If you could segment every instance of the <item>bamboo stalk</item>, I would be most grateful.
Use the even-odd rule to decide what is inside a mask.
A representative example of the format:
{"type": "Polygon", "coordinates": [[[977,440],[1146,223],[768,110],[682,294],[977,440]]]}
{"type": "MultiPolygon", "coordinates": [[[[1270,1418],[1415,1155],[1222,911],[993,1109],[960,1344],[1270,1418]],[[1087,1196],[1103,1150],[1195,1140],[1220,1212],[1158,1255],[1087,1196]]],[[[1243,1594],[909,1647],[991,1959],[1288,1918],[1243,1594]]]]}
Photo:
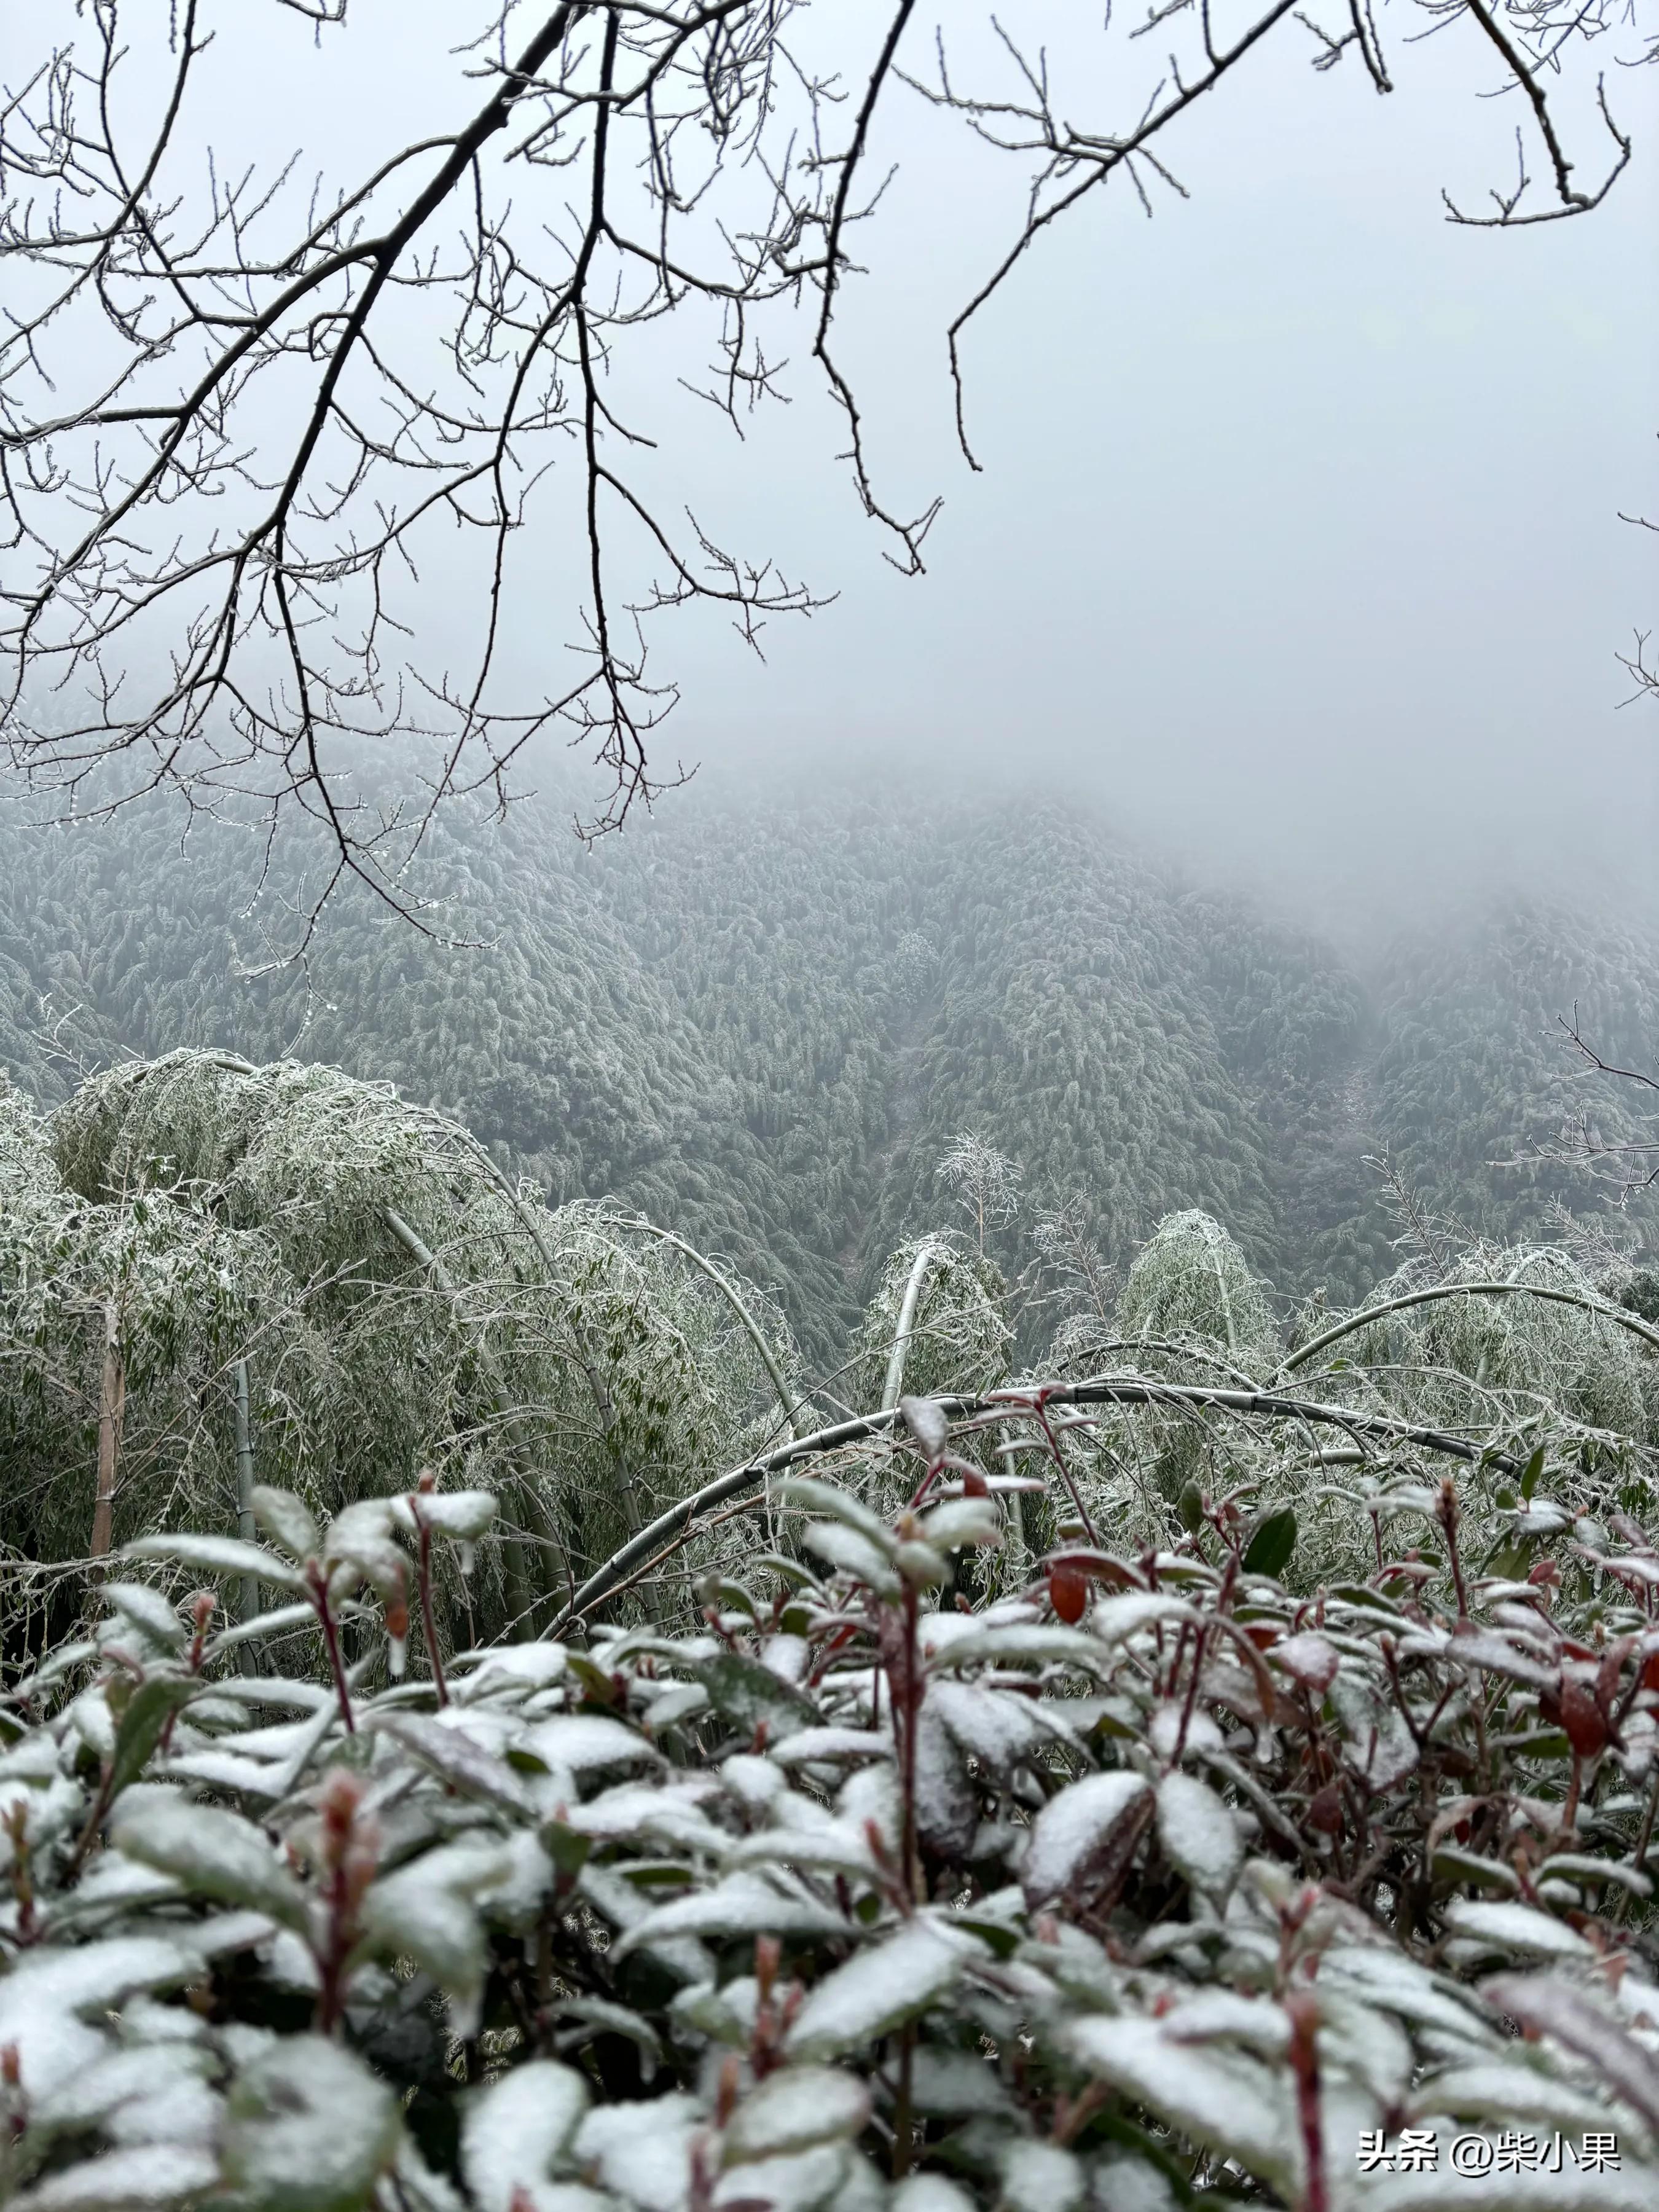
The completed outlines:
{"type": "Polygon", "coordinates": [[[125,1369],[119,1340],[118,1313],[112,1297],[104,1306],[105,1335],[100,1380],[97,1480],[89,1555],[95,1559],[106,1559],[112,1547],[112,1507],[117,1484],[126,1383],[125,1369]]]}
{"type": "Polygon", "coordinates": [[[906,1356],[927,1275],[939,1251],[932,1242],[925,1243],[916,1255],[905,1288],[884,1382],[882,1402],[884,1410],[896,1409],[902,1389],[906,1356]]]}
{"type": "MultiPolygon", "coordinates": [[[[248,1542],[258,1541],[258,1528],[252,1504],[255,1468],[251,1414],[251,1395],[248,1364],[245,1356],[235,1363],[234,1407],[239,1537],[248,1542]]],[[[257,1617],[260,1604],[259,1581],[255,1575],[241,1579],[239,1616],[244,1623],[257,1617]]],[[[257,1673],[258,1662],[251,1646],[243,1644],[240,1656],[244,1674],[257,1673]]]]}
{"type": "Polygon", "coordinates": [[[721,1269],[684,1238],[641,1217],[627,1224],[672,1245],[714,1281],[723,1294],[751,1341],[769,1376],[791,1434],[798,1440],[806,1433],[800,1422],[799,1412],[804,1401],[791,1389],[768,1340],[741,1297],[721,1269]]]}
{"type": "MultiPolygon", "coordinates": [[[[1515,1480],[1522,1474],[1521,1460],[1456,1436],[1395,1418],[1261,1391],[1170,1383],[1146,1377],[1103,1376],[1077,1382],[1041,1385],[1046,1405],[1139,1405],[1227,1412],[1244,1417],[1329,1425],[1355,1436],[1416,1446],[1472,1465],[1483,1463],[1515,1480]]],[[[732,1469],[668,1509],[591,1574],[546,1632],[556,1637],[665,1543],[686,1533],[704,1513],[811,1456],[892,1431],[896,1409],[890,1408],[832,1425],[732,1469]]],[[[1016,1411],[1032,1392],[1006,1391],[983,1396],[942,1396],[938,1401],[949,1419],[965,1419],[999,1411],[1016,1411]]]]}
{"type": "Polygon", "coordinates": [[[1610,1321],[1644,1340],[1651,1348],[1659,1349],[1659,1332],[1627,1310],[1559,1287],[1521,1281],[1480,1281],[1463,1284],[1442,1285],[1399,1296],[1373,1307],[1363,1309],[1338,1322],[1287,1356],[1268,1379],[1270,1386],[1282,1376],[1290,1373],[1334,1342],[1395,1313],[1451,1297],[1481,1296],[1528,1296],[1570,1305],[1610,1321]]]}

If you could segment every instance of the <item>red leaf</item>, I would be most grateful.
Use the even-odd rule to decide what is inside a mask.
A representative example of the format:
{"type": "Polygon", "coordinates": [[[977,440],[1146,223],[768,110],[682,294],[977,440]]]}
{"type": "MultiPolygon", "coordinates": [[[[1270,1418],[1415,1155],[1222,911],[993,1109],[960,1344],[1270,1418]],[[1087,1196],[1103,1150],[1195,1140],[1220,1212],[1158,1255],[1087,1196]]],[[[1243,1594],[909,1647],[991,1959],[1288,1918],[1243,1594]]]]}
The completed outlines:
{"type": "Polygon", "coordinates": [[[1608,1738],[1605,1719],[1590,1691],[1581,1682],[1567,1678],[1563,1683],[1559,1701],[1563,1728],[1574,1750],[1582,1757],[1593,1757],[1603,1749],[1608,1738]]]}
{"type": "Polygon", "coordinates": [[[1316,1794],[1310,1804],[1307,1817],[1309,1825],[1320,1832],[1333,1835],[1340,1833],[1344,1826],[1345,1818],[1340,1790],[1336,1783],[1328,1784],[1316,1794]]]}
{"type": "Polygon", "coordinates": [[[1073,1625],[1080,1620],[1086,1608],[1088,1595],[1088,1580],[1076,1567],[1062,1563],[1051,1571],[1048,1579],[1048,1595],[1054,1612],[1063,1622],[1073,1625]]]}

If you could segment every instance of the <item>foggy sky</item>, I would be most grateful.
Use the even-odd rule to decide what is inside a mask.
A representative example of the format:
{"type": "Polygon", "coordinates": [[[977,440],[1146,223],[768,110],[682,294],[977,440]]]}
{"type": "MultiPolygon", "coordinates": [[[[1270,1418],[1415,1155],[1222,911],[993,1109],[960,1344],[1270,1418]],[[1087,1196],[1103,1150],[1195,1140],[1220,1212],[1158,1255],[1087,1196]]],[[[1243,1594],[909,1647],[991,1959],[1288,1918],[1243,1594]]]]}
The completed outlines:
{"type": "MultiPolygon", "coordinates": [[[[994,192],[957,145],[944,151],[979,186],[980,236],[928,283],[923,192],[895,201],[895,262],[928,296],[907,307],[903,389],[880,428],[904,495],[945,492],[925,579],[908,583],[884,568],[848,492],[816,469],[788,471],[789,495],[803,502],[843,599],[808,628],[775,629],[764,672],[732,654],[689,690],[677,736],[710,762],[808,750],[877,782],[893,756],[1027,775],[1104,797],[1129,821],[1207,867],[1266,873],[1291,896],[1377,899],[1390,919],[1469,878],[1650,877],[1659,845],[1659,714],[1638,702],[1614,654],[1659,617],[1659,544],[1618,515],[1659,510],[1658,71],[1626,75],[1613,88],[1638,154],[1606,205],[1589,218],[1503,234],[1449,226],[1438,195],[1446,183],[1469,205],[1511,174],[1514,103],[1478,103],[1491,76],[1468,47],[1400,48],[1398,16],[1391,50],[1401,89],[1382,100],[1358,76],[1272,64],[1233,83],[1167,148],[1193,198],[1162,200],[1151,223],[1125,193],[1042,246],[969,343],[971,425],[986,473],[974,478],[952,455],[939,325],[1015,216],[1012,178],[994,192]]],[[[1585,167],[1603,150],[1581,133],[1585,167]]]]}
{"type": "MultiPolygon", "coordinates": [[[[902,512],[945,494],[922,579],[896,576],[836,459],[846,434],[809,363],[806,324],[791,332],[793,405],[756,422],[743,448],[674,380],[699,368],[689,336],[659,325],[618,375],[618,403],[649,413],[657,495],[839,599],[811,620],[774,623],[763,667],[706,613],[657,628],[655,674],[681,680],[684,702],[659,738],[656,766],[704,762],[714,784],[810,771],[914,805],[914,771],[1079,792],[1207,873],[1251,875],[1324,912],[1376,902],[1393,920],[1474,878],[1645,881],[1659,841],[1659,715],[1637,704],[1614,654],[1659,617],[1659,546],[1619,513],[1658,512],[1659,70],[1614,71],[1610,92],[1637,158],[1599,213],[1512,234],[1455,228],[1443,221],[1443,184],[1470,206],[1513,176],[1516,100],[1481,101],[1494,80],[1470,26],[1410,46],[1423,18],[1397,11],[1382,27],[1400,89],[1382,100],[1352,64],[1316,76],[1295,38],[1249,64],[1158,143],[1191,197],[1162,193],[1150,222],[1121,181],[1048,236],[967,340],[969,422],[984,472],[972,475],[954,447],[942,328],[1016,231],[1026,171],[896,93],[871,165],[902,164],[842,304],[843,351],[860,377],[881,493],[902,512]]],[[[355,0],[348,36],[262,29],[257,72],[221,52],[218,131],[239,149],[356,177],[375,148],[451,122],[479,96],[444,50],[462,14],[444,0],[355,0]]],[[[573,630],[571,537],[550,525],[518,546],[512,660],[538,687],[573,630]]],[[[1112,72],[1060,104],[1073,120],[1122,125],[1139,95],[1112,72]]],[[[1093,40],[1098,16],[1025,0],[1004,15],[1015,30],[1093,40]]],[[[1583,179],[1599,178],[1609,147],[1581,104],[1567,107],[1583,179]]],[[[834,0],[822,34],[874,17],[872,0],[834,0]]],[[[923,69],[939,9],[917,17],[903,57],[923,69]]],[[[428,574],[434,623],[447,620],[456,579],[428,574]]],[[[973,54],[978,6],[942,11],[973,54]]]]}

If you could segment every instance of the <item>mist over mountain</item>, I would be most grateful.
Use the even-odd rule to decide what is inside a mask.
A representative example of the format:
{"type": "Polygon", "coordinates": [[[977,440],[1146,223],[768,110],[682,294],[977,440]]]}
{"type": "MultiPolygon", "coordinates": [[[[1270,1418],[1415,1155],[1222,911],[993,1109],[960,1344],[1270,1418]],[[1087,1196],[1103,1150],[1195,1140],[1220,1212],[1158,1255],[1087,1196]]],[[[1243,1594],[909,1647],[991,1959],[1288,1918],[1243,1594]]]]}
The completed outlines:
{"type": "Polygon", "coordinates": [[[225,827],[137,811],[97,831],[6,827],[0,853],[0,1054],[19,1085],[50,1103],[89,1067],[191,1044],[332,1063],[451,1113],[555,1201],[611,1194],[690,1237],[775,1291],[813,1361],[834,1365],[888,1256],[905,1237],[952,1218],[938,1164],[955,1134],[971,1130],[1018,1165],[1021,1211],[994,1241],[1012,1273],[1042,1212],[1066,1199],[1120,1269],[1169,1212],[1197,1206],[1221,1219],[1280,1295],[1353,1302],[1389,1270],[1401,1223],[1374,1159],[1386,1155],[1423,1206],[1491,1238],[1559,1237],[1564,1217],[1640,1239],[1651,1217],[1644,1200],[1616,1216],[1585,1173],[1530,1154],[1584,1109],[1608,1142],[1636,1136],[1640,1094],[1583,1074],[1557,1024],[1571,1010],[1608,1058],[1641,1064],[1659,1027],[1659,929],[1557,896],[1477,898],[1459,919],[1351,951],[1275,915],[1269,897],[1211,888],[1118,834],[1104,810],[1054,799],[1013,812],[987,794],[881,805],[855,793],[696,789],[589,853],[555,799],[526,802],[501,824],[446,830],[429,866],[446,902],[428,918],[464,946],[398,928],[361,889],[339,898],[309,962],[256,976],[262,915],[279,933],[298,877],[273,876],[249,919],[258,855],[253,839],[225,827]]]}

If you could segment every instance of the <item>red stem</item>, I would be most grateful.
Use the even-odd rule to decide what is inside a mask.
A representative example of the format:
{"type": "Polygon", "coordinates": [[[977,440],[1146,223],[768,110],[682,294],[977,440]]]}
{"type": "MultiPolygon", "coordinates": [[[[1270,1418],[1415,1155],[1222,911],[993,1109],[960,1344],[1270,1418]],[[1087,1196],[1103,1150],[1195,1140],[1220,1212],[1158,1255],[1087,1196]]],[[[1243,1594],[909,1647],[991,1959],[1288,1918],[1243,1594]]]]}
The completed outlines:
{"type": "Polygon", "coordinates": [[[417,1497],[410,1497],[410,1504],[418,1532],[417,1578],[423,1636],[438,1707],[443,1708],[448,1701],[434,1623],[431,1585],[431,1531],[421,1515],[417,1497]]]}
{"type": "Polygon", "coordinates": [[[920,1700],[918,1691],[916,1660],[917,1601],[915,1586],[906,1583],[903,1599],[904,1649],[903,1844],[902,1856],[907,1892],[914,1899],[917,1887],[918,1861],[915,1804],[916,1736],[920,1700]]]}
{"type": "Polygon", "coordinates": [[[311,1595],[321,1626],[346,1733],[355,1736],[356,1729],[337,1628],[328,1603],[327,1587],[319,1567],[313,1562],[311,1565],[311,1595]]]}
{"type": "Polygon", "coordinates": [[[1296,2076],[1297,2114],[1307,2167],[1307,2179],[1301,2212],[1328,2212],[1328,2197],[1322,2142],[1322,2123],[1320,2106],[1320,2079],[1316,2037],[1317,2005],[1310,1994],[1299,1993],[1289,2002],[1292,2024],[1291,2060],[1296,2076]]]}
{"type": "Polygon", "coordinates": [[[1050,1452],[1091,1547],[1100,1549],[1100,1540],[1070,1471],[1064,1460],[1054,1433],[1047,1416],[1043,1395],[1039,1392],[1030,1401],[1036,1417],[1042,1427],[1050,1452]]]}

